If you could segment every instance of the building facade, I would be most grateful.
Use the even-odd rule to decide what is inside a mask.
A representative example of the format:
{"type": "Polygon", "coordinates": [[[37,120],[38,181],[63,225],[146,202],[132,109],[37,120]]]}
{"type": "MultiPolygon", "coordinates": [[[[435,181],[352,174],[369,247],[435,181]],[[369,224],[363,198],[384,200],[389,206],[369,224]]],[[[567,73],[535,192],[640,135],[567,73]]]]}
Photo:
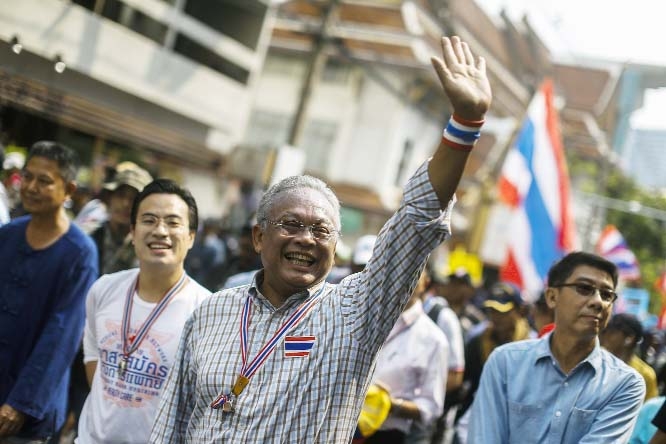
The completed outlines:
{"type": "Polygon", "coordinates": [[[224,166],[226,156],[241,140],[249,114],[254,81],[263,63],[269,35],[272,8],[267,2],[248,0],[72,0],[6,0],[0,6],[0,110],[3,143],[25,147],[42,138],[55,138],[73,146],[92,167],[124,160],[136,160],[157,175],[174,177],[193,190],[204,216],[221,216],[224,209],[224,166]]]}

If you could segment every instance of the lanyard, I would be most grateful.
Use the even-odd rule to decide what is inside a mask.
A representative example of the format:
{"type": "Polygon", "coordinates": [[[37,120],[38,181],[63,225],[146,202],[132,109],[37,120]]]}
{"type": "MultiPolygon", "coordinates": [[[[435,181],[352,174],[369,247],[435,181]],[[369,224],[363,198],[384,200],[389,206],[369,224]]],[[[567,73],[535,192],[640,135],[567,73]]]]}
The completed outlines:
{"type": "Polygon", "coordinates": [[[181,277],[165,294],[146,319],[142,324],[135,335],[130,335],[130,321],[133,303],[133,297],[138,288],[139,280],[138,274],[133,284],[130,287],[126,296],[122,321],[121,331],[122,353],[121,362],[126,362],[131,354],[136,351],[146,336],[151,327],[164,310],[169,303],[180,291],[184,287],[187,280],[186,272],[181,277]]]}
{"type": "Polygon", "coordinates": [[[234,412],[233,404],[236,397],[240,395],[249,382],[251,378],[265,362],[285,335],[299,324],[314,307],[319,301],[326,284],[323,284],[321,289],[311,298],[301,303],[294,313],[290,316],[274,334],[270,340],[264,345],[251,362],[247,363],[248,351],[248,330],[251,314],[251,298],[248,294],[241,314],[240,327],[240,334],[242,365],[241,370],[232,388],[231,393],[223,394],[219,395],[211,404],[211,408],[216,409],[222,408],[226,412],[234,412]]]}

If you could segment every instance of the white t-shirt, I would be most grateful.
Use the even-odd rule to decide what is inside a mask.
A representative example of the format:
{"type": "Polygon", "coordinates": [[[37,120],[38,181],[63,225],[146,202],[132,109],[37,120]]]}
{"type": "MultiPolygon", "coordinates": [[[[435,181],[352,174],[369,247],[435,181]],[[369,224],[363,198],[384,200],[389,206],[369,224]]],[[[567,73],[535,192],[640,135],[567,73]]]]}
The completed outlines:
{"type": "MultiPolygon", "coordinates": [[[[84,444],[111,443],[118,444],[147,443],[158,405],[158,401],[177,350],[184,323],[197,306],[212,293],[190,278],[188,282],[169,303],[152,326],[137,350],[132,354],[123,381],[118,375],[118,365],[122,351],[120,335],[125,298],[138,273],[138,268],[101,276],[94,284],[89,291],[86,303],[86,323],[84,333],[84,362],[98,361],[90,393],[85,403],[80,419],[77,443],[84,444]]],[[[157,304],[141,300],[135,292],[132,306],[130,330],[134,334],[157,304]]]]}
{"type": "Polygon", "coordinates": [[[448,359],[449,371],[455,371],[460,372],[464,371],[465,364],[464,349],[464,342],[462,330],[459,319],[455,313],[449,306],[447,301],[443,297],[428,295],[423,303],[424,309],[427,313],[437,305],[442,305],[437,318],[436,323],[446,336],[449,344],[449,352],[448,359]]]}
{"type": "MultiPolygon", "coordinates": [[[[447,371],[448,342],[444,334],[424,312],[421,302],[417,301],[402,313],[379,352],[373,377],[373,383],[379,383],[386,388],[393,397],[412,401],[419,407],[422,423],[428,425],[441,415],[444,406],[447,371]]],[[[398,429],[406,433],[410,430],[412,421],[390,413],[380,430],[398,429]]]]}

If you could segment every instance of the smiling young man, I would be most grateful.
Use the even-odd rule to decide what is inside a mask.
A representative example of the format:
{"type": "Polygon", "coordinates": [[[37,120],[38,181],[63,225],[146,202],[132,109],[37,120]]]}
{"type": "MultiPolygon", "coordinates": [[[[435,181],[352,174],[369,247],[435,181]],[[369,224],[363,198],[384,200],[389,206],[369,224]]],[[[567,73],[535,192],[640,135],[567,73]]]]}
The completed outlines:
{"type": "Polygon", "coordinates": [[[518,443],[522,444],[552,442],[567,444],[626,442],[630,436],[645,394],[645,384],[640,375],[616,357],[600,347],[598,336],[608,322],[616,296],[615,291],[618,275],[615,265],[598,256],[583,252],[574,252],[564,257],[550,269],[545,297],[549,306],[554,309],[556,326],[553,332],[540,339],[515,342],[500,347],[491,354],[485,365],[471,411],[468,443],[518,443]]]}
{"type": "Polygon", "coordinates": [[[140,268],[105,275],[95,282],[89,293],[86,309],[87,314],[84,338],[84,359],[91,389],[80,418],[78,443],[122,442],[126,444],[147,442],[161,392],[168,372],[172,364],[185,320],[210,292],[188,277],[184,270],[184,260],[194,240],[198,222],[198,212],[195,200],[189,192],[168,179],[157,179],[146,186],[136,197],[131,207],[131,235],[140,268]]]}
{"type": "Polygon", "coordinates": [[[351,440],[369,382],[376,354],[404,308],[430,252],[448,237],[454,193],[492,97],[483,59],[475,60],[467,44],[456,37],[442,39],[443,59],[433,58],[433,64],[455,111],[435,155],[416,172],[405,188],[403,204],[382,229],[365,270],[345,278],[337,285],[324,283],[332,267],[340,229],[340,209],[337,197],[322,181],[308,176],[286,178],[269,189],[260,202],[252,239],[264,265],[251,284],[222,291],[203,303],[187,322],[175,364],[168,379],[150,441],[154,443],[343,443],[351,440]]]}
{"type": "Polygon", "coordinates": [[[77,168],[76,155],[72,150],[55,142],[41,141],[31,147],[22,173],[21,200],[28,215],[14,220],[0,229],[0,443],[34,443],[44,441],[63,425],[65,413],[69,368],[78,347],[84,322],[85,295],[97,276],[97,256],[94,244],[79,228],[70,223],[63,205],[76,188],[74,180],[77,168]]]}

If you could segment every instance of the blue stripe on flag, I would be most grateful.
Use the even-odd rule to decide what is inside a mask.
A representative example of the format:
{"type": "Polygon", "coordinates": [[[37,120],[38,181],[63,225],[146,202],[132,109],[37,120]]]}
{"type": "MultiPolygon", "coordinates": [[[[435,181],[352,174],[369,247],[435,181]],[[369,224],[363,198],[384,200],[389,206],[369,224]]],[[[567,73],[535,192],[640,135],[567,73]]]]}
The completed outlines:
{"type": "Polygon", "coordinates": [[[564,254],[558,246],[558,233],[548,212],[542,195],[536,182],[533,161],[535,146],[535,128],[532,120],[526,119],[518,138],[516,145],[519,151],[526,159],[529,170],[532,177],[531,185],[525,198],[524,205],[530,228],[532,241],[531,246],[531,255],[537,272],[542,278],[546,276],[552,264],[564,254]]]}
{"type": "Polygon", "coordinates": [[[306,351],[311,350],[314,344],[313,342],[286,342],[285,340],[285,348],[284,346],[285,351],[306,351]]]}

